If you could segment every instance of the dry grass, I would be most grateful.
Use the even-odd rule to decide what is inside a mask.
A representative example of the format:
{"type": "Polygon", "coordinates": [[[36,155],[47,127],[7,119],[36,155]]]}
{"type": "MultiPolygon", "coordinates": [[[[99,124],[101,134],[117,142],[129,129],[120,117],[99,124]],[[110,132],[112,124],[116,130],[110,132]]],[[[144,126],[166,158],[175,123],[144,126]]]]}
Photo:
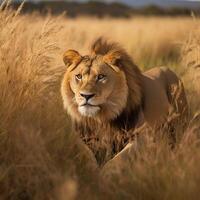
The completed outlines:
{"type": "Polygon", "coordinates": [[[191,102],[192,108],[191,108],[194,112],[198,110],[199,108],[200,99],[194,97],[200,95],[200,83],[199,85],[200,77],[200,36],[199,38],[200,33],[200,29],[198,28],[196,28],[196,30],[190,33],[189,37],[188,38],[185,42],[182,49],[182,65],[185,69],[186,73],[185,72],[184,80],[189,83],[191,83],[187,85],[189,95],[189,99],[191,102]]]}
{"type": "Polygon", "coordinates": [[[122,44],[134,58],[137,64],[138,63],[140,67],[145,68],[149,68],[156,65],[165,64],[171,64],[174,66],[179,60],[180,51],[179,50],[183,41],[187,38],[191,30],[193,30],[197,25],[198,21],[194,21],[189,18],[163,18],[149,17],[147,18],[141,17],[131,19],[127,20],[123,19],[97,19],[83,18],[63,20],[66,24],[63,34],[65,35],[66,39],[64,43],[65,47],[76,48],[85,53],[85,51],[90,43],[90,41],[94,40],[97,36],[103,35],[122,44]]]}
{"type": "MultiPolygon", "coordinates": [[[[196,112],[199,107],[199,97],[195,96],[200,90],[191,90],[191,82],[184,78],[191,106],[193,110],[194,117],[188,129],[184,134],[183,138],[175,150],[171,151],[166,143],[165,139],[153,140],[154,134],[150,132],[144,134],[139,141],[139,147],[126,163],[123,173],[115,175],[109,180],[103,179],[97,170],[93,168],[88,156],[81,148],[77,138],[71,133],[70,122],[63,110],[59,89],[61,80],[64,70],[61,57],[64,50],[70,48],[78,49],[84,54],[89,43],[98,35],[105,35],[123,44],[141,67],[145,68],[160,64],[165,64],[179,72],[187,72],[187,66],[191,65],[190,58],[197,64],[192,64],[194,72],[190,73],[191,78],[198,71],[200,46],[199,42],[200,34],[195,32],[195,39],[187,41],[183,49],[183,65],[180,65],[180,47],[197,25],[198,21],[187,18],[139,18],[127,20],[100,19],[66,19],[61,16],[56,18],[51,16],[43,17],[36,14],[31,15],[19,16],[20,9],[15,11],[0,8],[0,122],[0,199],[75,199],[190,199],[197,199],[199,192],[200,177],[199,172],[200,163],[199,134],[199,127],[200,119],[196,112]]],[[[195,78],[194,85],[198,85],[199,79],[195,78]]]]}

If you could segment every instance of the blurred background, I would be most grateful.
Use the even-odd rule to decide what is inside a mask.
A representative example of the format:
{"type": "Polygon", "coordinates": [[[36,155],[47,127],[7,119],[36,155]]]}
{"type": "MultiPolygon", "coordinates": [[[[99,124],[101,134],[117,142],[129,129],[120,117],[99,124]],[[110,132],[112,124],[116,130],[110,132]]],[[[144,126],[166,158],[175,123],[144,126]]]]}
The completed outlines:
{"type": "MultiPolygon", "coordinates": [[[[124,0],[100,0],[96,1],[78,0],[75,1],[71,0],[46,0],[27,0],[23,10],[25,13],[29,12],[38,11],[44,14],[44,13],[48,11],[56,15],[66,11],[68,16],[72,17],[81,16],[92,16],[103,17],[107,16],[116,17],[125,17],[127,18],[136,15],[169,15],[173,16],[180,15],[190,15],[192,11],[193,13],[198,14],[200,9],[200,1],[184,0],[124,0]]],[[[14,1],[12,6],[17,7],[20,3],[20,1],[14,1]]]]}

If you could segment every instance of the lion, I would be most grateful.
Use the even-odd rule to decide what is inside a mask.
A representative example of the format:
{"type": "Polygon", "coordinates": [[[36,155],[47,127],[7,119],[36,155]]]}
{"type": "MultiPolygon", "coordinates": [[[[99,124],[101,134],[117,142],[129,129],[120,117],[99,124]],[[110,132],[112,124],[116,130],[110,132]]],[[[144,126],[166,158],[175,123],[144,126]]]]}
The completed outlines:
{"type": "Polygon", "coordinates": [[[164,124],[169,113],[173,110],[178,114],[179,120],[186,120],[188,112],[188,106],[183,84],[176,74],[167,67],[156,67],[142,73],[125,50],[118,44],[107,40],[101,37],[96,40],[91,46],[91,50],[88,55],[82,56],[77,50],[67,50],[63,56],[63,60],[66,66],[66,71],[61,86],[61,92],[64,106],[71,118],[76,132],[80,133],[83,140],[89,147],[94,139],[93,137],[97,127],[108,127],[113,130],[120,131],[122,135],[126,132],[137,128],[146,122],[151,128],[160,127],[164,124]],[[174,100],[174,88],[180,88],[177,101],[174,100]]]}

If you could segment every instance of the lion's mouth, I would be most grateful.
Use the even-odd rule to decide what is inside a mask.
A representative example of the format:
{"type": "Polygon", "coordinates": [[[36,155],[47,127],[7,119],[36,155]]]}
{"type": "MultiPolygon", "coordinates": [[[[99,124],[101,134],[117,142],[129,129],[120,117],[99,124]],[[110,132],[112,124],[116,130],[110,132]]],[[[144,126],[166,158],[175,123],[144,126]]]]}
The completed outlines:
{"type": "Polygon", "coordinates": [[[87,106],[95,107],[99,107],[99,105],[94,105],[87,102],[81,105],[80,106],[80,107],[87,106]]]}
{"type": "Polygon", "coordinates": [[[86,103],[82,104],[82,105],[78,107],[78,109],[81,115],[89,117],[93,117],[97,115],[96,114],[100,111],[100,107],[98,105],[94,105],[89,103],[86,103]]]}

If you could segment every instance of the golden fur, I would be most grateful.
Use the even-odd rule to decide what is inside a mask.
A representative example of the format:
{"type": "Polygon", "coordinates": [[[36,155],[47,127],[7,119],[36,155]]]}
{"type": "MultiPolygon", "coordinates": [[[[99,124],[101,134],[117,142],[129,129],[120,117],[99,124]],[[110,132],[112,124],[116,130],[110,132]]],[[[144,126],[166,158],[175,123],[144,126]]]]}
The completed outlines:
{"type": "Polygon", "coordinates": [[[64,106],[73,120],[76,128],[85,137],[92,134],[98,125],[107,125],[115,128],[119,130],[126,130],[133,129],[146,121],[152,127],[159,126],[165,122],[169,112],[174,111],[184,119],[187,114],[187,102],[182,82],[172,71],[165,67],[157,67],[143,73],[139,69],[133,62],[131,58],[124,49],[115,43],[110,43],[100,37],[92,45],[90,54],[86,56],[81,56],[76,50],[69,50],[65,52],[63,59],[67,67],[62,83],[61,90],[64,106]],[[176,102],[174,92],[177,88],[180,92],[176,102]],[[93,96],[87,102],[84,95],[93,96]]]}
{"type": "Polygon", "coordinates": [[[80,95],[80,92],[91,93],[97,93],[95,90],[99,90],[94,98],[95,100],[101,103],[101,111],[94,117],[98,121],[107,122],[117,117],[122,111],[124,108],[127,112],[140,104],[142,95],[141,78],[141,73],[139,69],[134,65],[131,59],[125,51],[116,44],[108,44],[100,38],[92,45],[91,52],[91,56],[80,56],[78,52],[73,50],[69,50],[65,52],[63,60],[68,67],[62,83],[61,91],[63,99],[64,105],[70,115],[74,120],[79,121],[86,120],[86,118],[82,116],[77,109],[77,102],[83,99],[80,95]],[[96,75],[104,73],[108,75],[109,79],[106,84],[95,83],[94,80],[96,75]],[[75,75],[80,73],[85,74],[86,78],[77,84],[74,79],[75,75]],[[110,94],[106,94],[109,87],[110,91],[110,94]],[[115,85],[112,83],[115,79],[115,85]],[[116,65],[120,64],[120,68],[116,65]],[[74,103],[74,98],[76,99],[74,103]],[[113,87],[113,90],[110,88],[113,87]],[[106,103],[105,105],[102,103],[106,103]],[[91,66],[94,65],[95,67],[91,66]]]}

